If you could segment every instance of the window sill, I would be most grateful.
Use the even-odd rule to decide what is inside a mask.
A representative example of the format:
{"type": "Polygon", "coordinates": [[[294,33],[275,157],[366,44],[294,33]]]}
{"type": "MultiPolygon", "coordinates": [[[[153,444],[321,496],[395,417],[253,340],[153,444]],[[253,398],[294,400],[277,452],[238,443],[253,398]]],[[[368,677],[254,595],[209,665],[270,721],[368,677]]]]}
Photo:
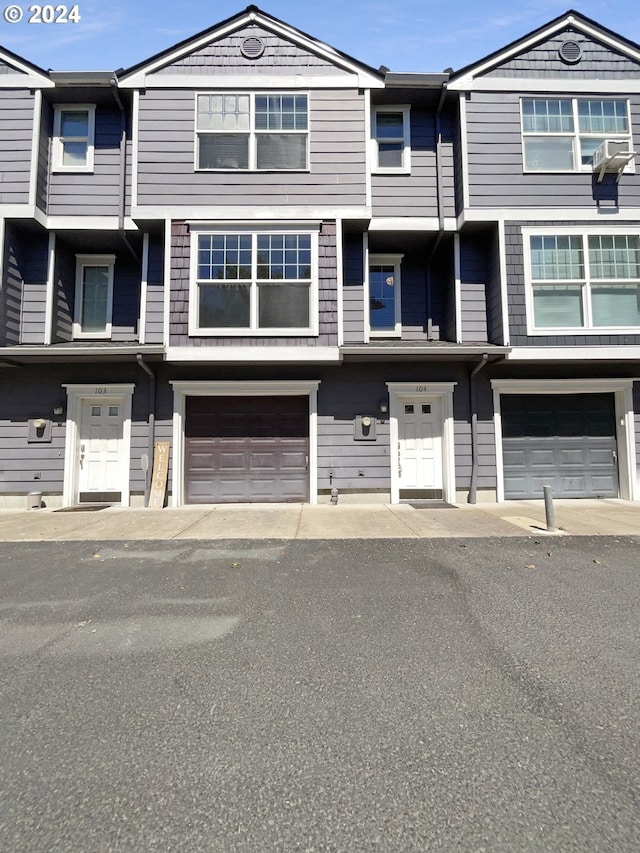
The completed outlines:
{"type": "Polygon", "coordinates": [[[403,168],[377,168],[372,171],[372,175],[411,175],[411,170],[403,168]]]}
{"type": "Polygon", "coordinates": [[[532,337],[541,336],[549,337],[556,336],[612,335],[632,335],[636,336],[640,335],[640,326],[636,327],[597,327],[579,328],[573,327],[569,328],[527,329],[527,334],[532,337]]]}
{"type": "Polygon", "coordinates": [[[225,174],[311,174],[309,166],[303,169],[294,168],[288,169],[236,169],[232,168],[222,169],[210,169],[195,167],[194,170],[195,173],[204,173],[208,174],[212,173],[225,174]]]}
{"type": "Polygon", "coordinates": [[[278,337],[317,337],[319,332],[306,328],[302,329],[298,328],[284,329],[232,329],[190,328],[188,333],[190,337],[209,337],[214,338],[237,337],[265,338],[278,337]]]}

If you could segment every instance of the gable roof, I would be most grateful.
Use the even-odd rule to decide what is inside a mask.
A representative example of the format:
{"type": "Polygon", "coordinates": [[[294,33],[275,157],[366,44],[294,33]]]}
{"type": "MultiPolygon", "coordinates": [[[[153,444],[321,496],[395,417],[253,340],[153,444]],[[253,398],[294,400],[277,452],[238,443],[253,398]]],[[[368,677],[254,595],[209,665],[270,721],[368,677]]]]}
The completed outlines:
{"type": "Polygon", "coordinates": [[[264,12],[254,5],[249,5],[245,10],[162,51],[145,60],[126,69],[119,69],[116,73],[120,84],[132,87],[144,84],[145,76],[165,66],[175,62],[185,56],[251,23],[256,23],[334,64],[341,69],[370,79],[371,83],[381,85],[384,79],[383,73],[295,28],[288,24],[264,12]]]}
{"type": "Polygon", "coordinates": [[[15,74],[8,72],[0,75],[0,88],[10,87],[39,88],[49,88],[54,86],[47,71],[23,58],[4,47],[0,46],[0,63],[3,63],[15,72],[15,74]]]}
{"type": "Polygon", "coordinates": [[[506,62],[523,51],[563,31],[568,27],[604,44],[634,61],[640,64],[640,45],[622,36],[574,10],[570,10],[546,24],[504,47],[475,62],[470,64],[451,74],[449,88],[461,89],[492,69],[506,62]]]}

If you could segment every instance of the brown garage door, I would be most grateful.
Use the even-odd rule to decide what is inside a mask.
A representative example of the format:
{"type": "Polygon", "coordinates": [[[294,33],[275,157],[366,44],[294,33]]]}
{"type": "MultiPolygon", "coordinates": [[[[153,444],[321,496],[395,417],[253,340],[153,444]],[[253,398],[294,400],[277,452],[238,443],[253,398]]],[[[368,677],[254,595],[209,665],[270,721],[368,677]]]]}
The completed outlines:
{"type": "Polygon", "coordinates": [[[307,396],[283,396],[275,397],[188,397],[186,403],[185,449],[185,485],[186,503],[307,501],[309,497],[308,472],[309,444],[309,405],[307,396]]]}

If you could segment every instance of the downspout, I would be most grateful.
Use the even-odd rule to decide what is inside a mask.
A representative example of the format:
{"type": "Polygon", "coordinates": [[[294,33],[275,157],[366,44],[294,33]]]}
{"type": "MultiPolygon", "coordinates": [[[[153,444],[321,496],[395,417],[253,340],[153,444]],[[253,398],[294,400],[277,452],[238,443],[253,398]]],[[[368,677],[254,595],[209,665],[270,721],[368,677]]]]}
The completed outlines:
{"type": "Polygon", "coordinates": [[[136,359],[140,367],[149,377],[149,384],[148,407],[149,411],[148,422],[148,462],[147,469],[145,473],[145,500],[144,505],[148,508],[149,502],[154,453],[155,441],[155,409],[156,387],[156,376],[147,364],[144,362],[142,354],[138,353],[136,359]]]}
{"type": "Polygon", "coordinates": [[[441,115],[447,91],[447,83],[443,82],[435,117],[436,154],[436,193],[438,224],[439,230],[434,244],[427,259],[426,282],[427,340],[433,340],[432,295],[432,266],[438,249],[444,235],[444,213],[442,163],[442,154],[441,150],[442,140],[442,132],[441,115]]]}
{"type": "Polygon", "coordinates": [[[472,460],[471,475],[468,499],[469,504],[477,504],[477,483],[479,450],[478,446],[477,401],[477,395],[476,378],[479,373],[486,365],[489,357],[487,353],[483,353],[481,360],[473,369],[470,374],[469,380],[471,423],[471,448],[472,460]]]}
{"type": "Polygon", "coordinates": [[[139,256],[129,240],[124,227],[126,199],[126,112],[118,91],[118,85],[117,78],[114,74],[110,81],[112,93],[120,112],[121,119],[120,140],[119,196],[118,223],[118,229],[121,237],[131,254],[138,264],[142,263],[139,256]]]}

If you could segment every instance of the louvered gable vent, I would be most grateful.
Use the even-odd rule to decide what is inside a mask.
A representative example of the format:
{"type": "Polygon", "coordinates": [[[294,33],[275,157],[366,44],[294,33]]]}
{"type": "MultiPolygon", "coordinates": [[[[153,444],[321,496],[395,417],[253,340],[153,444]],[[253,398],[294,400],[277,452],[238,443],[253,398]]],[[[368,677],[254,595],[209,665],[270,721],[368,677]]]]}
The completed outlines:
{"type": "Polygon", "coordinates": [[[559,53],[560,57],[565,63],[572,64],[579,62],[582,57],[582,47],[576,40],[566,40],[559,46],[559,53]]]}
{"type": "Polygon", "coordinates": [[[260,57],[264,52],[265,46],[263,41],[256,36],[252,36],[245,38],[241,45],[240,49],[243,56],[248,59],[255,59],[260,57]]]}

